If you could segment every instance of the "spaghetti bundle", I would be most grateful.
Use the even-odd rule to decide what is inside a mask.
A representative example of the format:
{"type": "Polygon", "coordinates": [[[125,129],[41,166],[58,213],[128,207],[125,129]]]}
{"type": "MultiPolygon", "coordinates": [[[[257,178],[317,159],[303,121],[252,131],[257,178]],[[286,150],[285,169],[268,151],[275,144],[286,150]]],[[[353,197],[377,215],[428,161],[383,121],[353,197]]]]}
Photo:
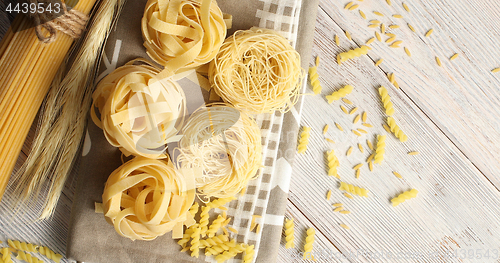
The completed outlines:
{"type": "Polygon", "coordinates": [[[171,165],[163,161],[141,157],[136,157],[121,166],[110,175],[106,183],[102,197],[104,214],[108,223],[113,224],[117,233],[132,240],[151,240],[172,230],[177,225],[181,225],[190,215],[189,210],[194,201],[195,196],[194,179],[193,174],[185,173],[180,176],[171,165]]]}
{"type": "Polygon", "coordinates": [[[259,176],[258,170],[261,166],[262,155],[260,130],[254,120],[245,114],[226,104],[218,103],[201,107],[193,113],[182,130],[182,138],[179,143],[179,148],[176,148],[177,166],[181,168],[201,168],[202,174],[196,178],[197,190],[208,197],[224,198],[233,196],[244,188],[250,180],[259,176]]]}
{"type": "Polygon", "coordinates": [[[165,67],[164,76],[162,72],[162,77],[168,77],[185,69],[191,69],[211,61],[216,55],[226,36],[226,26],[223,15],[216,2],[211,0],[148,0],[142,20],[142,31],[144,42],[148,55],[155,61],[165,67]]]}
{"type": "MultiPolygon", "coordinates": [[[[31,125],[40,107],[53,79],[62,63],[73,41],[73,37],[63,34],[59,34],[56,40],[50,44],[46,44],[39,41],[31,22],[26,16],[18,15],[0,44],[0,88],[0,144],[2,148],[0,152],[0,198],[3,193],[31,125]]],[[[78,1],[65,1],[68,6],[76,3],[73,9],[87,15],[93,6],[96,0],[82,0],[78,1]]]]}
{"type": "Polygon", "coordinates": [[[226,39],[215,59],[211,62],[209,70],[209,80],[216,93],[226,102],[241,110],[245,110],[255,113],[270,113],[276,110],[286,112],[297,102],[303,74],[300,64],[300,54],[292,48],[288,40],[271,30],[253,28],[245,31],[238,31],[232,36],[226,39]]]}
{"type": "Polygon", "coordinates": [[[93,94],[94,104],[100,110],[100,120],[96,115],[94,106],[90,114],[97,125],[102,128],[109,143],[118,148],[127,156],[131,154],[151,158],[165,158],[166,143],[177,140],[181,137],[176,135],[183,124],[186,111],[186,98],[180,86],[171,78],[160,81],[156,78],[159,70],[145,63],[137,65],[137,62],[145,62],[140,60],[134,60],[115,70],[101,81],[93,94]]]}

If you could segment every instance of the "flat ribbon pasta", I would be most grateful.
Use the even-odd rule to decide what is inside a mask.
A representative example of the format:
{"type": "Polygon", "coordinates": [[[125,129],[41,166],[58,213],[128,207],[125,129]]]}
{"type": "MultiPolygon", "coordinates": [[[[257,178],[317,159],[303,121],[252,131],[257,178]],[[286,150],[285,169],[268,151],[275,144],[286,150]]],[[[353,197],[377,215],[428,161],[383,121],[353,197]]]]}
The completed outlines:
{"type": "Polygon", "coordinates": [[[249,30],[235,32],[233,36],[226,38],[218,54],[210,64],[209,71],[209,80],[216,93],[226,102],[243,111],[248,111],[252,113],[271,113],[277,110],[287,112],[297,101],[304,73],[301,65],[299,53],[290,45],[289,41],[274,31],[265,29],[253,28],[249,30]]]}
{"type": "Polygon", "coordinates": [[[106,183],[102,197],[103,201],[104,214],[108,222],[114,226],[117,233],[132,240],[152,240],[172,230],[175,225],[188,219],[190,215],[188,211],[194,201],[195,195],[195,182],[193,174],[188,173],[180,174],[170,165],[164,161],[142,157],[136,157],[121,166],[110,175],[106,183]]]}
{"type": "Polygon", "coordinates": [[[144,42],[148,55],[155,61],[165,67],[159,78],[169,77],[184,70],[195,68],[212,60],[216,55],[226,36],[227,29],[223,14],[215,1],[209,0],[148,0],[141,23],[144,42]]]}
{"type": "Polygon", "coordinates": [[[181,138],[177,134],[184,122],[184,117],[187,111],[185,94],[180,86],[171,78],[158,80],[156,76],[160,70],[148,64],[135,65],[142,60],[134,60],[118,68],[103,79],[98,85],[93,95],[93,106],[91,112],[92,119],[103,131],[109,143],[118,148],[127,156],[131,154],[155,159],[166,157],[166,144],[172,141],[177,141],[181,138]],[[94,105],[100,110],[100,120],[96,115],[94,105]]]}
{"type": "Polygon", "coordinates": [[[196,177],[196,185],[199,192],[207,197],[213,197],[222,198],[231,197],[242,190],[247,185],[248,181],[259,176],[262,159],[261,132],[255,121],[245,114],[227,104],[221,103],[216,103],[198,108],[190,117],[181,132],[183,136],[179,143],[179,148],[175,149],[177,167],[183,169],[200,167],[202,171],[201,176],[196,177]]]}

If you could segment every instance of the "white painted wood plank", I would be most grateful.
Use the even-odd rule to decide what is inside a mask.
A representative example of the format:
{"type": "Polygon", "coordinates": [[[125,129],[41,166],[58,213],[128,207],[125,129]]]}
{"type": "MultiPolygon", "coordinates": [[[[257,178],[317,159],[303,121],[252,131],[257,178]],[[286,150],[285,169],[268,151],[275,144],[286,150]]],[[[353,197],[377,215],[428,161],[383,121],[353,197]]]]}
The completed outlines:
{"type": "MultiPolygon", "coordinates": [[[[444,99],[440,97],[421,96],[411,90],[423,87],[408,86],[414,82],[409,79],[414,74],[419,83],[432,83],[431,88],[445,93],[449,88],[446,84],[428,77],[418,76],[419,72],[403,74],[397,70],[411,72],[411,63],[403,61],[407,58],[403,51],[398,56],[395,50],[384,47],[376,47],[366,56],[346,63],[339,67],[334,61],[336,54],[356,45],[341,36],[341,49],[334,45],[333,34],[343,32],[328,16],[332,16],[338,24],[355,24],[351,21],[343,21],[344,12],[339,10],[346,3],[323,1],[322,5],[329,13],[319,10],[314,52],[320,55],[322,60],[319,70],[320,78],[324,88],[322,95],[306,97],[302,124],[313,128],[308,151],[303,155],[298,155],[295,163],[289,199],[340,251],[348,252],[363,249],[373,252],[380,251],[389,251],[393,253],[425,253],[425,257],[411,262],[443,262],[442,258],[433,258],[428,253],[457,249],[490,249],[490,259],[463,260],[451,257],[450,262],[492,262],[493,248],[498,250],[500,243],[500,225],[497,220],[500,214],[497,202],[500,196],[497,190],[469,160],[475,163],[480,161],[492,166],[494,158],[484,149],[475,149],[479,154],[473,157],[466,155],[471,153],[455,146],[460,138],[472,132],[461,126],[451,127],[458,120],[453,118],[455,109],[448,108],[448,104],[460,103],[461,98],[444,99]],[[408,142],[401,143],[388,134],[385,160],[383,164],[375,167],[376,171],[370,174],[365,163],[359,179],[355,179],[352,167],[365,160],[369,153],[361,153],[355,148],[353,155],[345,157],[347,148],[360,141],[367,150],[365,139],[373,140],[376,134],[387,134],[380,125],[385,119],[376,89],[380,85],[387,86],[396,110],[395,118],[410,138],[408,142]],[[368,112],[368,121],[376,126],[367,135],[360,138],[349,132],[340,132],[332,125],[337,121],[347,130],[361,125],[352,125],[353,115],[347,115],[341,112],[338,101],[329,106],[323,97],[345,84],[352,84],[356,90],[347,97],[363,110],[368,112]],[[370,198],[356,197],[352,200],[345,198],[337,189],[339,180],[327,176],[324,152],[334,148],[341,163],[339,171],[343,181],[370,189],[370,198]],[[399,65],[396,71],[402,90],[397,90],[389,84],[384,71],[374,67],[373,62],[378,54],[384,57],[388,73],[399,65]],[[390,199],[401,192],[415,187],[420,191],[419,196],[395,208],[391,207],[390,199]],[[353,214],[345,215],[334,213],[331,204],[340,200],[353,214]],[[335,140],[337,144],[331,144],[325,141],[322,130],[327,122],[331,126],[327,136],[335,140]],[[353,228],[347,233],[337,225],[340,220],[353,228]],[[325,196],[328,189],[333,190],[332,201],[326,201],[325,196]],[[405,179],[397,179],[391,171],[398,171],[405,179]],[[420,155],[408,156],[407,151],[421,151],[420,155]],[[440,114],[428,116],[435,111],[441,111],[440,114]],[[448,130],[443,130],[442,125],[449,125],[448,130]],[[446,111],[448,119],[444,118],[442,111],[446,111]],[[437,103],[435,109],[429,101],[437,103]]],[[[359,262],[401,262],[396,260],[371,259],[360,256],[359,262]]],[[[369,38],[360,31],[350,30],[355,40],[369,38]]],[[[472,121],[459,116],[455,118],[466,123],[472,121]]],[[[426,56],[425,52],[412,47],[414,55],[421,51],[426,56]]],[[[493,170],[489,177],[498,177],[498,173],[493,170]]],[[[422,63],[430,67],[433,61],[422,63]]],[[[437,70],[429,67],[429,74],[437,70]]],[[[425,12],[412,9],[412,13],[425,12]]],[[[374,2],[363,1],[360,5],[374,2]]],[[[294,217],[298,213],[290,212],[294,217]]]]}

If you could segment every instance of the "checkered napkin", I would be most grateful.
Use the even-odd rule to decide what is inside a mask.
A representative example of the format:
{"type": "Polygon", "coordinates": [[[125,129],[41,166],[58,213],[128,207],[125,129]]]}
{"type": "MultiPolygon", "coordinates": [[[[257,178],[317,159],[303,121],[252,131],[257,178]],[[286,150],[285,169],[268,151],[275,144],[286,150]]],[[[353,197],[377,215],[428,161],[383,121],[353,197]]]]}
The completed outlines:
{"type": "MultiPolygon", "coordinates": [[[[186,253],[179,253],[180,248],[171,237],[170,233],[151,241],[131,241],[118,235],[111,226],[106,223],[102,214],[94,214],[94,202],[100,202],[104,184],[109,174],[121,164],[119,151],[108,144],[101,130],[90,121],[87,141],[84,149],[71,219],[67,251],[67,257],[78,261],[99,263],[158,262],[216,262],[213,257],[192,258],[186,253]]],[[[237,199],[228,204],[227,215],[233,218],[230,224],[238,233],[230,233],[237,241],[256,246],[255,262],[276,261],[281,235],[291,173],[291,165],[295,151],[302,100],[289,113],[262,114],[254,116],[262,132],[263,156],[263,175],[250,182],[244,195],[238,195],[237,199]],[[261,231],[250,231],[253,217],[261,231]]],[[[250,0],[246,1],[230,0],[217,0],[222,11],[233,16],[233,26],[229,34],[239,29],[248,29],[254,26],[276,30],[291,41],[303,58],[302,67],[307,68],[312,42],[317,5],[317,0],[250,0]]],[[[142,43],[140,28],[140,18],[146,1],[142,0],[127,1],[116,28],[108,39],[101,65],[101,77],[134,58],[141,57],[147,58],[142,43]]],[[[196,82],[185,79],[179,83],[185,90],[190,111],[200,106],[200,100],[193,99],[189,90],[201,90],[196,82]]],[[[226,262],[241,262],[241,256],[226,262]]],[[[203,96],[207,102],[209,94],[204,91],[203,96]]]]}

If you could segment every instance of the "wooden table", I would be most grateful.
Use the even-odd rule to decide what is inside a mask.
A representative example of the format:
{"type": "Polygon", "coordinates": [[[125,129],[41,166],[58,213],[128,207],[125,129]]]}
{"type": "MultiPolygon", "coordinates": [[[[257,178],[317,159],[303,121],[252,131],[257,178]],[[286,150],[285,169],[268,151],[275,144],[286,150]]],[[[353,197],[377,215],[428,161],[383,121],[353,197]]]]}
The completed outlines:
{"type": "MultiPolygon", "coordinates": [[[[279,262],[290,262],[303,248],[306,228],[312,227],[317,231],[313,254],[321,262],[498,262],[500,241],[500,193],[500,73],[492,73],[492,69],[500,67],[500,1],[426,0],[405,1],[411,12],[404,10],[401,0],[376,0],[354,1],[360,7],[351,11],[343,9],[349,1],[320,0],[312,55],[322,58],[318,70],[323,90],[320,95],[305,97],[301,125],[313,127],[307,152],[296,158],[290,190],[287,216],[296,219],[296,249],[280,248],[279,262]],[[372,49],[364,56],[344,62],[339,66],[336,61],[337,54],[363,45],[382,28],[368,28],[371,19],[380,20],[397,39],[403,41],[400,48],[392,48],[384,41],[390,37],[382,35],[382,42],[376,41],[369,45],[372,49]],[[338,188],[340,180],[327,176],[327,163],[324,153],[333,148],[340,163],[339,172],[342,181],[366,188],[370,191],[368,198],[355,196],[351,199],[346,198],[338,188]],[[377,90],[381,85],[387,88],[395,109],[394,119],[410,139],[403,144],[382,128],[386,117],[377,90]],[[372,151],[368,149],[366,139],[376,143],[376,134],[387,134],[385,160],[370,172],[365,161],[372,151]],[[353,102],[351,106],[339,100],[329,105],[324,97],[347,84],[354,86],[354,91],[346,97],[353,102]],[[354,117],[365,110],[368,114],[368,122],[375,127],[367,129],[368,133],[358,137],[350,131],[363,126],[353,123],[354,117]],[[414,188],[419,191],[418,196],[394,208],[389,200],[402,192],[414,188]],[[340,201],[351,214],[334,213],[332,204],[340,201]],[[387,73],[394,73],[401,89],[388,82],[387,73]],[[359,179],[355,179],[353,166],[364,162],[359,179]],[[351,115],[342,112],[339,105],[360,109],[351,115]],[[335,121],[344,127],[343,133],[334,126],[335,121]],[[353,153],[346,157],[346,152],[350,146],[354,147],[353,153]],[[326,201],[327,190],[332,190],[331,200],[326,201]],[[339,36],[340,46],[335,45],[334,34],[339,36]],[[330,127],[326,135],[321,133],[327,123],[330,127]],[[351,33],[352,42],[345,37],[344,31],[351,33]],[[400,172],[402,180],[393,175],[392,171],[400,172]],[[433,33],[427,38],[424,33],[433,28],[433,33]],[[365,152],[360,152],[356,143],[361,143],[365,152]],[[410,58],[402,48],[407,47],[411,53],[410,58]],[[350,230],[340,227],[341,222],[348,225],[350,230]],[[407,155],[411,151],[419,151],[419,155],[407,155]],[[448,60],[455,53],[460,55],[454,60],[448,60]],[[332,138],[336,144],[328,143],[325,138],[332,138]],[[380,59],[384,59],[380,66],[373,65],[380,59]],[[361,17],[359,10],[365,13],[367,20],[361,17]],[[401,14],[404,18],[394,18],[393,14],[401,14]],[[400,25],[395,29],[389,29],[388,25],[400,25]],[[437,66],[436,57],[441,60],[442,66],[437,66]],[[409,30],[408,23],[412,25],[416,32],[409,30]],[[375,15],[374,11],[381,12],[384,16],[375,15]]],[[[313,64],[313,57],[307,59],[313,64]]]]}
{"type": "MultiPolygon", "coordinates": [[[[287,217],[296,219],[296,249],[280,247],[279,262],[297,262],[308,226],[317,230],[313,253],[319,262],[498,262],[500,247],[500,210],[498,205],[500,180],[500,73],[491,73],[492,69],[500,66],[500,2],[481,0],[476,1],[450,0],[437,1],[425,0],[405,1],[411,12],[404,11],[400,0],[393,0],[390,6],[383,0],[353,1],[360,6],[352,12],[343,8],[349,1],[320,0],[314,43],[313,57],[307,59],[312,63],[317,54],[322,59],[318,68],[323,89],[321,95],[305,97],[301,125],[313,127],[308,150],[296,158],[290,190],[287,217]],[[402,41],[401,48],[390,48],[385,42],[374,41],[368,55],[336,65],[337,54],[362,45],[381,28],[367,28],[371,19],[379,20],[402,41]],[[340,163],[339,172],[342,181],[366,188],[370,191],[368,198],[361,197],[347,198],[338,189],[339,179],[327,176],[325,152],[334,149],[340,163]],[[393,117],[410,139],[403,144],[381,127],[386,118],[377,90],[382,85],[388,89],[396,112],[393,117]],[[367,148],[366,139],[376,143],[377,134],[387,134],[386,149],[383,164],[374,166],[374,172],[369,171],[365,161],[371,151],[367,148]],[[324,96],[347,84],[354,86],[354,91],[346,97],[355,104],[349,106],[340,100],[328,105],[324,96]],[[368,112],[368,122],[375,128],[366,128],[368,134],[358,137],[349,130],[363,126],[352,123],[355,115],[364,111],[368,112]],[[390,199],[404,191],[414,188],[419,190],[418,197],[395,207],[391,206],[390,199]],[[340,201],[351,214],[334,213],[332,204],[340,201]],[[385,76],[394,72],[401,89],[396,89],[385,76]],[[355,106],[360,109],[353,115],[342,113],[340,104],[351,110],[355,106]],[[359,163],[364,163],[358,180],[352,167],[359,163]],[[344,30],[352,34],[352,42],[345,38],[344,30]],[[334,126],[335,121],[344,127],[343,133],[334,126]],[[345,154],[351,145],[355,149],[349,157],[345,154]],[[435,31],[428,37],[423,36],[431,27],[435,31]],[[403,180],[393,176],[392,171],[401,173],[403,180]],[[326,135],[321,132],[327,123],[330,127],[326,135]],[[340,46],[335,45],[334,34],[339,36],[340,46]],[[382,57],[384,62],[378,67],[373,64],[382,57]],[[409,151],[419,151],[420,155],[408,156],[409,151]],[[331,201],[325,198],[328,190],[332,191],[331,201]],[[455,53],[460,55],[455,61],[448,60],[455,53]],[[407,46],[411,53],[411,58],[402,49],[407,46]],[[366,21],[360,16],[359,9],[367,15],[366,21]],[[414,26],[416,33],[409,30],[407,22],[414,26]],[[341,223],[349,225],[350,231],[340,227],[341,223]],[[440,58],[442,66],[436,65],[435,56],[440,58]],[[357,143],[362,143],[364,154],[357,147],[357,143]],[[404,18],[393,18],[392,14],[401,14],[404,18]],[[380,11],[384,17],[376,16],[373,11],[380,11]],[[332,138],[336,144],[328,143],[325,138],[332,138]],[[393,24],[401,27],[389,29],[393,24]]],[[[54,219],[31,224],[29,231],[15,234],[20,238],[32,241],[33,235],[59,252],[64,251],[71,203],[72,189],[69,183],[54,219]],[[61,229],[56,234],[47,229],[61,229]]],[[[0,232],[9,234],[8,227],[35,219],[25,215],[13,218],[0,232]]],[[[22,153],[19,164],[26,157],[22,153]]],[[[389,37],[382,34],[383,41],[389,37]]]]}

